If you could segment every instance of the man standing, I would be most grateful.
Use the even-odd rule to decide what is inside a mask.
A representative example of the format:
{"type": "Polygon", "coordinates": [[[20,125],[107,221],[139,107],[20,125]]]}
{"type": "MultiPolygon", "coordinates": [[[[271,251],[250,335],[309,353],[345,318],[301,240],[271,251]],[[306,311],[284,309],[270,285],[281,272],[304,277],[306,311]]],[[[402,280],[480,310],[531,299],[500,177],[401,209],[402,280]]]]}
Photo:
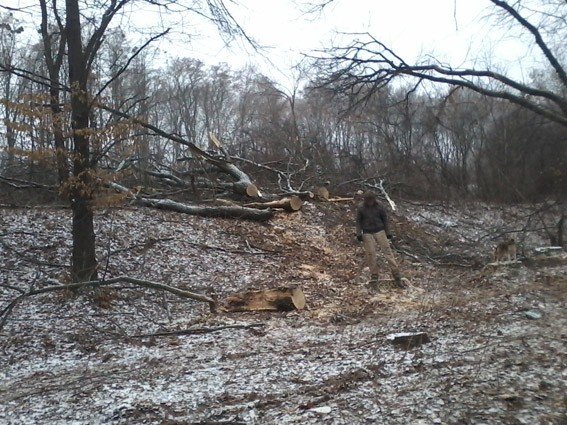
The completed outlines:
{"type": "Polygon", "coordinates": [[[370,192],[364,194],[363,202],[358,206],[356,220],[358,240],[363,242],[366,257],[366,261],[371,273],[371,284],[376,285],[378,278],[378,271],[376,251],[377,247],[382,251],[390,267],[392,275],[397,286],[402,286],[401,278],[398,265],[391,249],[389,239],[391,238],[388,227],[387,215],[384,207],[378,202],[374,193],[370,192]]]}

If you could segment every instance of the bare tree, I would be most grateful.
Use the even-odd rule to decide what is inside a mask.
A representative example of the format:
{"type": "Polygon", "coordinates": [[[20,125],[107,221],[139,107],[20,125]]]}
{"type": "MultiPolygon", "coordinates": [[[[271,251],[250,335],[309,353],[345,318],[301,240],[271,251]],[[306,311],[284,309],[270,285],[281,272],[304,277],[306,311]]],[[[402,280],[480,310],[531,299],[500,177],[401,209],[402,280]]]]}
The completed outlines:
{"type": "Polygon", "coordinates": [[[457,68],[441,64],[429,59],[421,63],[410,64],[382,42],[369,34],[358,34],[356,39],[349,45],[335,47],[326,51],[317,61],[323,75],[321,85],[331,86],[338,91],[350,93],[357,102],[366,100],[370,94],[379,90],[395,79],[406,77],[467,88],[487,96],[504,99],[545,117],[567,127],[567,75],[564,64],[563,42],[559,42],[555,46],[543,36],[551,33],[563,41],[566,33],[567,4],[563,1],[540,2],[539,15],[533,10],[529,11],[522,1],[513,2],[497,0],[490,0],[501,19],[511,26],[519,27],[530,36],[554,73],[557,81],[555,86],[545,88],[535,83],[524,83],[491,69],[457,68]],[[554,25],[551,30],[547,26],[550,22],[554,25]],[[528,15],[528,10],[531,18],[526,18],[522,12],[528,15]],[[534,15],[542,17],[539,21],[534,15]],[[550,7],[553,13],[549,13],[550,7]]]}
{"type": "Polygon", "coordinates": [[[51,18],[46,0],[39,0],[41,11],[41,21],[40,30],[43,46],[43,52],[49,80],[49,102],[51,114],[52,129],[56,154],[58,176],[60,184],[64,184],[69,177],[69,168],[67,150],[65,144],[65,138],[63,132],[63,116],[61,102],[61,71],[63,63],[66,44],[66,31],[62,20],[54,3],[51,11],[53,16],[51,18]]]}
{"type": "MultiPolygon", "coordinates": [[[[91,74],[107,33],[116,17],[123,13],[125,8],[133,0],[115,0],[96,2],[83,2],[79,0],[65,0],[63,6],[54,0],[49,3],[45,0],[39,0],[41,12],[41,32],[49,74],[47,78],[28,70],[18,69],[6,63],[0,63],[0,70],[6,73],[24,76],[51,88],[51,105],[54,118],[58,113],[57,93],[53,90],[54,86],[70,92],[70,112],[72,151],[72,175],[66,182],[73,213],[71,275],[74,282],[88,281],[96,278],[97,270],[93,216],[93,199],[97,188],[96,161],[92,161],[92,146],[97,134],[91,125],[93,107],[101,106],[100,98],[106,88],[127,69],[133,59],[153,40],[167,32],[163,32],[153,37],[134,52],[129,60],[95,93],[92,86],[91,74]],[[67,84],[59,84],[58,73],[65,55],[67,59],[67,84]],[[55,32],[50,30],[48,24],[48,9],[55,20],[55,32]],[[55,43],[55,51],[51,50],[55,43]]],[[[204,17],[214,23],[222,34],[228,37],[246,36],[222,0],[212,0],[177,2],[150,0],[147,4],[164,12],[172,9],[204,17]]],[[[106,109],[121,119],[130,116],[111,108],[106,109]]],[[[144,124],[143,120],[138,120],[139,125],[144,124]]],[[[153,127],[154,132],[160,129],[153,127]]],[[[168,133],[161,131],[162,136],[168,133]]]]}
{"type": "MultiPolygon", "coordinates": [[[[2,95],[2,100],[0,104],[3,108],[3,122],[5,130],[7,145],[7,163],[6,168],[10,166],[13,159],[13,151],[16,141],[16,135],[13,127],[17,113],[17,109],[12,106],[14,101],[15,87],[15,79],[13,75],[9,74],[5,74],[0,81],[0,88],[2,95]]],[[[23,30],[11,13],[4,15],[0,15],[0,60],[5,63],[11,66],[14,64],[16,52],[16,38],[23,30]]]]}

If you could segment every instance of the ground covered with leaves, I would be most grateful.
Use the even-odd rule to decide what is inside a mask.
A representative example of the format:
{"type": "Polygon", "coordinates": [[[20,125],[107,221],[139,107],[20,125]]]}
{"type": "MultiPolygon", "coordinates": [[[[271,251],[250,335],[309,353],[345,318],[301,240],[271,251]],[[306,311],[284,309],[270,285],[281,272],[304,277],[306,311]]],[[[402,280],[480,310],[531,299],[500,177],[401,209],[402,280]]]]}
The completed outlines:
{"type": "MultiPolygon", "coordinates": [[[[100,278],[129,275],[224,299],[237,291],[299,285],[307,295],[307,310],[285,313],[209,313],[208,305],[125,284],[78,294],[63,291],[23,298],[6,317],[0,336],[0,422],[10,424],[189,424],[567,424],[566,369],[567,318],[565,314],[567,263],[564,252],[547,259],[534,257],[532,248],[546,244],[537,230],[521,238],[521,263],[486,268],[496,239],[519,230],[530,220],[529,211],[521,206],[504,208],[481,204],[467,205],[403,204],[393,219],[394,245],[409,287],[404,290],[390,288],[385,266],[381,289],[367,289],[368,271],[363,269],[362,247],[354,239],[351,204],[307,204],[300,213],[282,214],[266,224],[195,217],[147,209],[119,208],[97,211],[96,224],[100,278]],[[410,349],[391,344],[390,333],[425,331],[431,342],[410,349]],[[175,330],[181,334],[160,335],[175,330]]],[[[52,208],[4,208],[0,212],[0,309],[29,290],[67,282],[69,272],[71,214],[68,210],[52,208]]]]}

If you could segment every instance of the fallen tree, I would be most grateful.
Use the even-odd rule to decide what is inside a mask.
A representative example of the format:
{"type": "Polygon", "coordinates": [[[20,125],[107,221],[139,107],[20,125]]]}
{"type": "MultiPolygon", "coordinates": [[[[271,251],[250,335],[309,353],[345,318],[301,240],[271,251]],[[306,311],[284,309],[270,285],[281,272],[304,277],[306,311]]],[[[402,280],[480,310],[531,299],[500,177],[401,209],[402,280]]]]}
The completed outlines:
{"type": "Polygon", "coordinates": [[[223,309],[228,312],[255,311],[286,311],[301,310],[305,308],[306,302],[305,296],[300,287],[287,287],[283,288],[273,289],[245,292],[233,295],[227,299],[223,309]]]}
{"type": "Polygon", "coordinates": [[[96,106],[112,114],[130,121],[146,129],[151,131],[155,134],[184,146],[188,148],[194,156],[205,161],[235,179],[237,181],[228,184],[235,193],[252,197],[259,197],[261,195],[257,187],[252,181],[250,177],[233,163],[224,155],[214,155],[200,148],[196,145],[176,135],[167,132],[155,126],[121,111],[115,109],[99,103],[96,106]]]}
{"type": "Polygon", "coordinates": [[[256,185],[251,182],[246,174],[243,174],[242,178],[235,182],[227,182],[210,180],[201,176],[199,177],[191,176],[191,180],[189,181],[183,179],[170,172],[146,170],[139,170],[153,177],[162,180],[171,185],[179,187],[195,189],[212,189],[231,190],[235,193],[253,198],[259,197],[259,191],[256,185]]]}
{"type": "Polygon", "coordinates": [[[292,196],[277,200],[265,202],[257,202],[245,204],[244,207],[254,208],[261,209],[282,209],[286,211],[291,212],[299,211],[303,205],[303,201],[297,196],[292,196]]]}
{"type": "Polygon", "coordinates": [[[121,193],[125,194],[135,202],[136,204],[153,208],[206,217],[234,218],[259,221],[266,221],[273,217],[273,211],[270,209],[262,210],[234,205],[220,206],[206,206],[185,204],[167,199],[158,199],[141,197],[133,192],[129,189],[111,181],[108,186],[121,193]]]}

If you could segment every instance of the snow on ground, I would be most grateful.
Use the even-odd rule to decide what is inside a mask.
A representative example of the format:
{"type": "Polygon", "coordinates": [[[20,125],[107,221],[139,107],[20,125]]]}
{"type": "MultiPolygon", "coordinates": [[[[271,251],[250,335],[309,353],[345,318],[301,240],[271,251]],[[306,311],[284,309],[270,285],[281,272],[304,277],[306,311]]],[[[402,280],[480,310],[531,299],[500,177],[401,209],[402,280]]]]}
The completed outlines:
{"type": "MultiPolygon", "coordinates": [[[[129,275],[223,298],[239,290],[300,284],[306,293],[309,309],[303,312],[210,314],[206,305],[126,285],[92,294],[73,295],[61,292],[25,299],[14,309],[0,335],[0,424],[173,424],[202,423],[291,424],[567,424],[565,283],[567,274],[565,262],[481,268],[491,255],[493,231],[504,232],[520,228],[526,213],[483,205],[466,207],[404,205],[393,223],[403,271],[411,286],[405,291],[386,289],[371,293],[366,287],[360,246],[354,242],[350,206],[317,206],[309,203],[300,214],[282,215],[267,224],[199,218],[145,209],[110,209],[96,214],[100,276],[129,275]],[[432,342],[407,351],[391,344],[387,338],[390,333],[426,331],[432,342]],[[146,336],[155,332],[228,325],[261,325],[194,335],[146,336]]],[[[70,211],[50,208],[12,209],[0,209],[0,309],[24,290],[56,284],[68,278],[70,211]]],[[[527,251],[544,241],[535,233],[523,241],[527,251]]]]}

